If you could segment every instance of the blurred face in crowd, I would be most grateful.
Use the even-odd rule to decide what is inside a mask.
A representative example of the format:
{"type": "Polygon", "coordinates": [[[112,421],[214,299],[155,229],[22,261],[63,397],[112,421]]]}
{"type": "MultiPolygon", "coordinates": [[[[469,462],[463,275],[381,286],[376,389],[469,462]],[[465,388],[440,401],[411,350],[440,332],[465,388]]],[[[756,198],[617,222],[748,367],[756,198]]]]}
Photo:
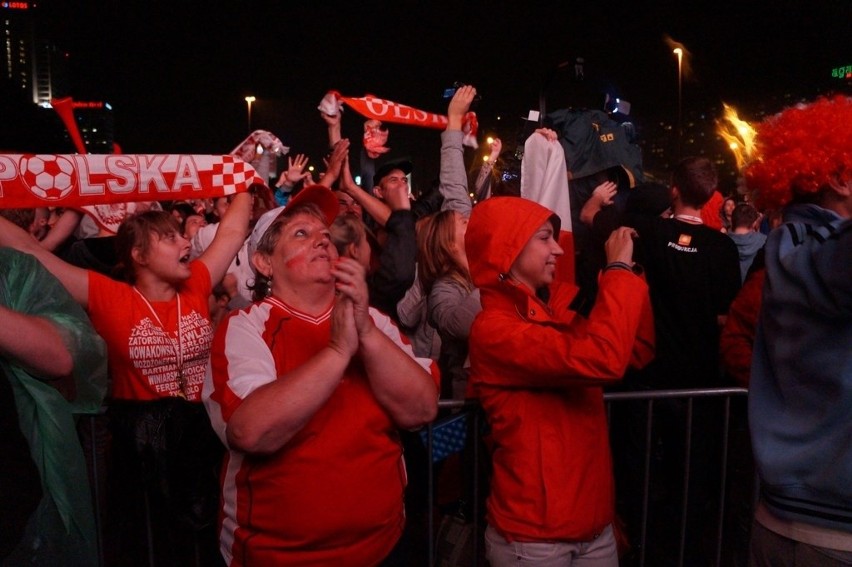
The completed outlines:
{"type": "Polygon", "coordinates": [[[533,290],[549,285],[553,280],[555,272],[557,258],[562,255],[563,251],[557,242],[553,227],[550,222],[545,222],[536,232],[527,243],[510,268],[510,274],[517,280],[533,290]]]}
{"type": "Polygon", "coordinates": [[[386,194],[392,191],[405,191],[407,194],[409,190],[408,183],[408,179],[405,173],[400,168],[392,170],[380,180],[378,185],[375,189],[376,196],[379,198],[384,199],[386,194]]]}
{"type": "Polygon", "coordinates": [[[350,248],[347,254],[348,256],[357,261],[363,266],[368,273],[371,267],[371,249],[368,241],[366,237],[363,237],[357,242],[350,245],[350,248]]]}
{"type": "Polygon", "coordinates": [[[50,215],[50,211],[45,207],[34,208],[34,219],[29,232],[38,240],[42,240],[45,236],[49,228],[48,222],[50,215]]]}
{"type": "Polygon", "coordinates": [[[349,214],[358,218],[362,218],[362,207],[348,194],[342,191],[334,191],[334,193],[337,198],[340,209],[339,211],[339,215],[349,214]]]}
{"type": "Polygon", "coordinates": [[[208,224],[205,218],[200,215],[191,215],[185,220],[184,227],[184,237],[190,241],[200,229],[208,224]]]}
{"type": "Polygon", "coordinates": [[[63,213],[63,209],[57,207],[53,207],[49,209],[49,215],[47,223],[50,229],[52,229],[63,213]]]}

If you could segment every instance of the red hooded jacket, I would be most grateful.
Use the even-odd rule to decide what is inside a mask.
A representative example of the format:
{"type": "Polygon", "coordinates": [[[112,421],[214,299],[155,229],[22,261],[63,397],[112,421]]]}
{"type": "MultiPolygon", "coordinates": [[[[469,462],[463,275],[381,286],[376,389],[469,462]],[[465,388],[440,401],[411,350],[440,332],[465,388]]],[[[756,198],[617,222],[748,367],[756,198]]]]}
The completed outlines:
{"type": "Polygon", "coordinates": [[[469,393],[478,398],[488,417],[493,465],[492,489],[487,504],[488,522],[508,541],[588,541],[613,521],[614,503],[612,467],[602,390],[601,386],[621,378],[631,361],[643,366],[653,357],[653,324],[647,286],[643,278],[625,270],[615,269],[602,272],[598,300],[587,320],[568,308],[578,289],[572,284],[553,282],[548,303],[541,301],[531,289],[505,276],[529,239],[549,218],[558,230],[559,220],[547,209],[527,199],[497,196],[474,207],[466,233],[466,249],[473,281],[481,291],[482,308],[469,333],[471,369],[469,393]]]}

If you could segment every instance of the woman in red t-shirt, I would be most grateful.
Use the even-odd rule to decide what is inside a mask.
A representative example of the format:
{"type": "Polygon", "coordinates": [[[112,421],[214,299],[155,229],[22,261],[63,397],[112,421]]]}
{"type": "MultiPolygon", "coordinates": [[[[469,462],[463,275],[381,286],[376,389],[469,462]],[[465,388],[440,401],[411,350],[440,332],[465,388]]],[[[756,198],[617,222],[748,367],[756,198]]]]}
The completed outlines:
{"type": "Polygon", "coordinates": [[[230,566],[311,565],[360,566],[407,563],[400,549],[393,551],[404,527],[403,495],[406,482],[398,429],[419,427],[432,420],[437,410],[438,387],[429,360],[417,359],[389,317],[370,307],[364,266],[349,258],[338,258],[327,227],[338,213],[338,201],[327,188],[309,186],[292,198],[285,209],[272,211],[259,220],[251,237],[252,262],[257,274],[256,303],[244,310],[234,311],[217,328],[204,396],[213,426],[229,448],[222,474],[221,552],[230,566]]]}
{"type": "Polygon", "coordinates": [[[127,218],[118,229],[116,247],[124,282],[115,281],[94,272],[68,264],[43,248],[23,230],[0,218],[0,244],[31,254],[56,276],[88,313],[97,331],[106,340],[112,388],[109,412],[115,477],[110,483],[116,490],[112,502],[119,514],[107,526],[115,529],[117,554],[145,553],[147,534],[138,528],[144,521],[153,531],[154,553],[158,559],[181,563],[194,557],[194,536],[202,525],[212,526],[216,510],[216,478],[222,450],[199,401],[212,338],[207,301],[213,285],[220,281],[246,237],[252,198],[247,192],[236,196],[219,226],[215,239],[200,258],[189,263],[190,242],[181,235],[179,223],[167,212],[150,211],[127,218]],[[150,508],[146,518],[144,494],[150,508]]]}

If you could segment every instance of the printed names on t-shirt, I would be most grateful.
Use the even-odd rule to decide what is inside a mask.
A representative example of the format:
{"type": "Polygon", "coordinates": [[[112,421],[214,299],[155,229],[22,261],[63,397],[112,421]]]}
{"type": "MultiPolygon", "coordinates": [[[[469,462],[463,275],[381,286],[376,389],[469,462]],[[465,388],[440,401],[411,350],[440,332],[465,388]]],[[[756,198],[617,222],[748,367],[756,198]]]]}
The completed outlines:
{"type": "Polygon", "coordinates": [[[133,327],[128,342],[130,359],[136,368],[147,378],[149,388],[158,395],[179,395],[181,391],[178,363],[178,349],[182,352],[182,366],[184,381],[184,393],[189,400],[198,399],[203,381],[213,333],[209,320],[195,311],[182,315],[180,341],[176,333],[169,335],[155,322],[149,317],[145,317],[133,327]]]}

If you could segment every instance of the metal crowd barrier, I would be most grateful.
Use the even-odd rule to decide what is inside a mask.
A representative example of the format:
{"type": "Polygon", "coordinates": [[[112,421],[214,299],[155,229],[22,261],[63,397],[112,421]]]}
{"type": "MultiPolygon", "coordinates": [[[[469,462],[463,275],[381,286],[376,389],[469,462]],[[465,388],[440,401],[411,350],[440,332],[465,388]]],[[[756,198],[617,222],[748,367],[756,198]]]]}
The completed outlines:
{"type": "MultiPolygon", "coordinates": [[[[748,391],[742,388],[708,388],[702,389],[659,390],[623,392],[609,392],[604,395],[608,419],[612,416],[613,408],[629,402],[643,403],[646,414],[644,434],[645,441],[642,473],[641,518],[638,547],[638,566],[643,567],[646,563],[649,505],[649,494],[651,482],[652,447],[655,404],[663,400],[684,400],[686,404],[686,416],[684,426],[685,445],[683,449],[683,487],[680,504],[678,553],[677,564],[683,566],[687,537],[692,448],[692,440],[695,400],[701,398],[719,398],[723,400],[721,431],[721,451],[718,462],[720,483],[715,498],[718,505],[718,515],[716,519],[715,542],[713,565],[721,565],[725,520],[731,416],[731,400],[736,397],[746,398],[748,391]]],[[[427,520],[429,548],[427,565],[439,565],[440,558],[436,556],[436,540],[434,516],[434,505],[437,497],[433,467],[434,438],[433,423],[427,427],[428,478],[427,503],[428,516],[427,520]]],[[[475,566],[480,564],[480,522],[485,520],[475,512],[480,509],[479,467],[480,463],[479,444],[473,442],[473,519],[473,554],[475,566]]],[[[439,404],[439,410],[470,410],[476,407],[472,402],[441,400],[439,404]]],[[[470,411],[474,425],[469,431],[480,432],[480,411],[470,411]]]]}
{"type": "MultiPolygon", "coordinates": [[[[649,493],[651,473],[652,446],[655,404],[663,400],[686,400],[684,463],[684,487],[681,497],[678,565],[683,565],[687,533],[687,516],[689,505],[690,456],[692,452],[693,410],[695,400],[699,398],[719,398],[723,400],[721,438],[721,452],[719,460],[720,483],[716,497],[719,507],[717,518],[714,565],[720,565],[725,519],[725,498],[727,487],[731,402],[734,397],[747,397],[747,390],[740,388],[719,388],[713,389],[655,390],[627,392],[609,392],[604,395],[608,419],[612,416],[613,408],[629,402],[643,403],[647,413],[644,433],[645,443],[643,459],[642,504],[638,565],[644,567],[646,560],[646,539],[648,535],[649,493]]],[[[434,451],[434,422],[425,428],[428,473],[427,478],[427,518],[428,566],[439,565],[440,557],[436,557],[435,506],[437,499],[433,461],[434,451]]],[[[480,565],[480,524],[485,520],[476,512],[481,509],[480,465],[481,457],[479,443],[472,442],[473,479],[469,479],[472,486],[472,516],[474,565],[480,565]]],[[[104,502],[103,481],[100,477],[103,465],[96,450],[87,451],[90,462],[98,541],[99,564],[104,565],[104,548],[101,506],[104,502]]],[[[480,432],[483,422],[475,402],[465,401],[440,400],[439,407],[441,415],[456,411],[467,411],[472,420],[467,432],[480,432]]],[[[99,416],[85,416],[82,426],[94,441],[97,437],[95,420],[99,416]]],[[[466,443],[472,443],[469,436],[466,443]]]]}

